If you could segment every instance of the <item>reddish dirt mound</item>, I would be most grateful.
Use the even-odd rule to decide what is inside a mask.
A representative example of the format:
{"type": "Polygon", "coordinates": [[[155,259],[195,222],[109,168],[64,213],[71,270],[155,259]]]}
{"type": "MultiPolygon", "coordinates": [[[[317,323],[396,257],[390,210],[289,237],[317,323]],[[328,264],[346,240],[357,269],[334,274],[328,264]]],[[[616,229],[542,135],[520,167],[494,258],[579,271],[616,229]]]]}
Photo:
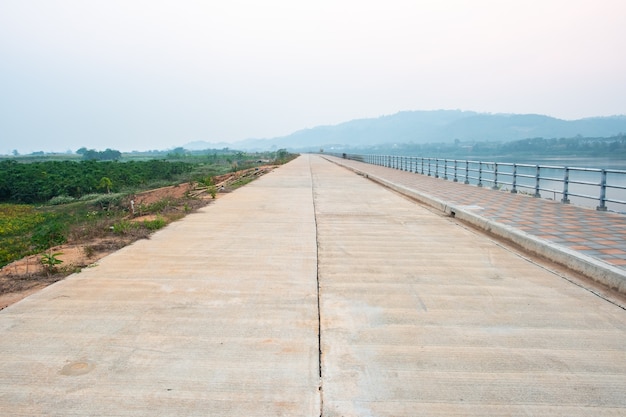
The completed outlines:
{"type": "Polygon", "coordinates": [[[183,198],[195,188],[195,184],[187,183],[173,186],[164,187],[139,193],[130,198],[134,200],[136,206],[142,205],[149,205],[167,198],[178,199],[183,198]]]}

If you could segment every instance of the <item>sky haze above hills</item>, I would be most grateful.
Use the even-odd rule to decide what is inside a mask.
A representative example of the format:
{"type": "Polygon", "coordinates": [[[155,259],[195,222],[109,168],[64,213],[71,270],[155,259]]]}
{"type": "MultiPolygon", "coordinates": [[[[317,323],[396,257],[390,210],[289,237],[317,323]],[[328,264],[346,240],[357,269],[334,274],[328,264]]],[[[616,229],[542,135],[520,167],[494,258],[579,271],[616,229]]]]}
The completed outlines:
{"type": "Polygon", "coordinates": [[[0,153],[75,150],[80,147],[127,150],[169,149],[193,141],[224,142],[289,135],[296,130],[395,113],[404,110],[459,109],[482,112],[543,114],[566,119],[626,114],[626,2],[619,0],[385,0],[321,0],[304,2],[289,0],[170,1],[153,0],[0,0],[0,153]]]}

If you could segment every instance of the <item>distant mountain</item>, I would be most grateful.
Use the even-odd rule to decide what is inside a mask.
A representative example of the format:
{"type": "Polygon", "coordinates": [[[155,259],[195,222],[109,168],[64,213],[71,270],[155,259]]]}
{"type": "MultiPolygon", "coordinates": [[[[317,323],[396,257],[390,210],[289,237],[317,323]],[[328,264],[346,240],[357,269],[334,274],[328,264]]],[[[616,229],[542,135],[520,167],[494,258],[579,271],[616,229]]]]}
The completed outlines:
{"type": "MultiPolygon", "coordinates": [[[[437,110],[435,111],[406,111],[382,117],[354,120],[331,126],[320,126],[295,132],[286,136],[269,139],[250,139],[225,145],[233,149],[256,150],[265,150],[283,148],[298,151],[317,150],[321,148],[342,147],[364,147],[381,144],[426,143],[461,141],[510,141],[529,138],[567,138],[579,135],[587,137],[606,137],[626,133],[626,115],[588,118],[568,121],[542,115],[528,114],[495,114],[456,110],[437,110]]],[[[183,146],[188,149],[202,149],[197,147],[201,142],[194,142],[194,148],[183,146]]],[[[204,142],[207,148],[214,148],[218,146],[204,142]]]]}

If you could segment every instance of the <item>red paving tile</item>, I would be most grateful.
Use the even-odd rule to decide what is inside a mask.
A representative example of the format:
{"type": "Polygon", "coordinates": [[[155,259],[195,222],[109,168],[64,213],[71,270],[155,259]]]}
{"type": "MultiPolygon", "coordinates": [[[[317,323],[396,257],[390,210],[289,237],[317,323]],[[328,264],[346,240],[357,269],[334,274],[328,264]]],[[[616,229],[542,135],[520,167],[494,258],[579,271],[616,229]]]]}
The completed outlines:
{"type": "Polygon", "coordinates": [[[425,175],[348,160],[338,159],[340,163],[388,180],[427,195],[440,199],[450,205],[478,205],[484,210],[475,210],[474,213],[492,221],[508,225],[574,250],[585,251],[585,255],[595,257],[612,265],[626,269],[626,216],[618,213],[602,212],[591,209],[530,196],[521,193],[497,192],[487,187],[479,187],[425,175]],[[595,249],[587,245],[591,241],[597,245],[603,245],[603,249],[595,249]],[[598,237],[603,240],[591,240],[598,237]]]}
{"type": "Polygon", "coordinates": [[[624,251],[620,249],[602,249],[598,252],[600,252],[604,254],[617,255],[626,255],[626,251],[624,251]]]}

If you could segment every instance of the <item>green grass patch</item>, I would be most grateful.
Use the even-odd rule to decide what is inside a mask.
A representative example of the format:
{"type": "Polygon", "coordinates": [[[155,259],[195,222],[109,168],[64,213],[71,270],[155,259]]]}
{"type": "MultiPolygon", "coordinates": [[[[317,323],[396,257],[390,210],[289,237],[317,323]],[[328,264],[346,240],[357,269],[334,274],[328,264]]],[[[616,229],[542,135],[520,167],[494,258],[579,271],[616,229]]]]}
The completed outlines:
{"type": "Polygon", "coordinates": [[[155,231],[160,229],[166,226],[167,222],[164,218],[160,217],[155,218],[157,219],[143,221],[143,227],[151,231],[155,231]]]}
{"type": "Polygon", "coordinates": [[[33,253],[34,249],[31,241],[31,237],[36,230],[44,225],[48,217],[47,215],[34,207],[29,205],[5,204],[0,204],[0,268],[9,263],[26,255],[33,253]]]}

